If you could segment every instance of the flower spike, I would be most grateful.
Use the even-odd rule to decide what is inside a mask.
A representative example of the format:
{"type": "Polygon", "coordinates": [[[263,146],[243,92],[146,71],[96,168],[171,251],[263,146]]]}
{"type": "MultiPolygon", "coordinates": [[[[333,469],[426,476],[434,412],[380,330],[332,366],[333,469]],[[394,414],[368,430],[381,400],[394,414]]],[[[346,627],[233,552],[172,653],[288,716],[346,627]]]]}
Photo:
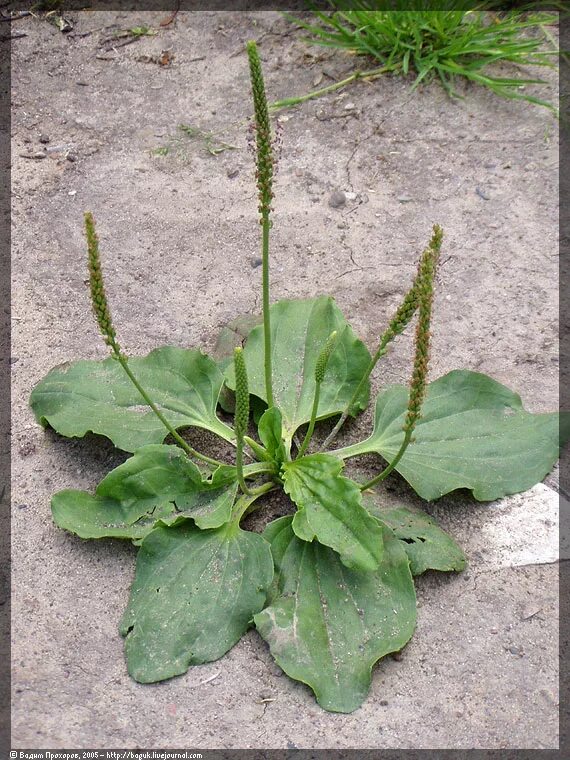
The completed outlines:
{"type": "Polygon", "coordinates": [[[257,161],[257,171],[256,176],[260,202],[259,209],[262,219],[269,216],[271,209],[271,201],[273,197],[272,188],[274,168],[274,162],[271,130],[263,74],[257,46],[254,41],[249,41],[246,46],[249,62],[252,93],[254,103],[257,161]]]}
{"type": "Polygon", "coordinates": [[[415,338],[415,354],[413,368],[410,383],[410,389],[407,412],[403,427],[404,433],[404,438],[400,448],[394,458],[384,470],[372,479],[361,486],[361,490],[366,490],[385,479],[395,468],[413,439],[412,436],[417,422],[421,416],[421,408],[426,393],[430,340],[430,328],[433,300],[433,293],[436,269],[439,258],[443,234],[442,228],[434,224],[432,242],[422,258],[414,287],[416,290],[419,303],[419,315],[415,338]]]}
{"type": "Polygon", "coordinates": [[[246,486],[243,470],[243,459],[244,437],[247,432],[249,417],[249,394],[247,370],[242,347],[236,347],[234,351],[234,366],[236,383],[235,398],[235,413],[234,424],[236,436],[236,464],[237,478],[242,491],[247,495],[251,495],[251,490],[246,486]]]}
{"type": "Polygon", "coordinates": [[[116,359],[120,353],[120,347],[116,339],[116,334],[113,324],[106,296],[100,260],[99,243],[92,212],[85,212],[84,217],[85,233],[87,237],[89,281],[92,306],[99,328],[106,344],[110,347],[116,359]]]}
{"type": "Polygon", "coordinates": [[[433,240],[437,243],[428,249],[429,253],[422,262],[418,282],[419,315],[415,339],[415,352],[414,365],[411,380],[408,410],[403,430],[412,432],[418,419],[421,415],[421,408],[425,395],[429,359],[431,315],[432,311],[435,274],[440,252],[443,233],[439,226],[435,224],[433,240]]]}
{"type": "Polygon", "coordinates": [[[437,263],[440,252],[443,234],[442,230],[438,225],[434,225],[432,237],[428,246],[424,251],[420,259],[416,276],[412,285],[380,339],[378,347],[350,400],[338,421],[323,443],[323,449],[327,448],[334,439],[346,421],[366,382],[381,357],[386,353],[388,345],[395,337],[404,331],[418,309],[421,299],[421,291],[424,278],[437,263]]]}
{"type": "Polygon", "coordinates": [[[184,440],[165,417],[130,369],[127,356],[122,353],[116,337],[106,296],[100,258],[98,237],[96,232],[94,219],[91,212],[86,212],[84,216],[85,230],[87,240],[88,256],[89,281],[92,305],[98,325],[106,344],[110,347],[113,357],[119,362],[126,374],[140,394],[143,400],[149,407],[187,455],[201,460],[215,466],[220,466],[220,462],[197,451],[184,440]]]}

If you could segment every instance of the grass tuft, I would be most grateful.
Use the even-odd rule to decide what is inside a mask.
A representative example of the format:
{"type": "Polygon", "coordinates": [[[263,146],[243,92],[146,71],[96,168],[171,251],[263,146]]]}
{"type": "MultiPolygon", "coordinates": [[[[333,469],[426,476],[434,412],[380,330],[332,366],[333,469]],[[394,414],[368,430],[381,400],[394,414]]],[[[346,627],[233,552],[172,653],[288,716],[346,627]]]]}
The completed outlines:
{"type": "Polygon", "coordinates": [[[523,100],[556,111],[554,104],[523,91],[527,85],[545,85],[544,80],[527,78],[522,76],[502,77],[491,74],[488,70],[493,64],[506,63],[518,66],[554,66],[559,53],[543,43],[553,41],[545,27],[558,22],[558,16],[551,14],[513,11],[494,13],[480,10],[414,11],[379,11],[370,9],[378,4],[370,0],[352,0],[351,5],[355,10],[337,10],[344,5],[342,0],[331,0],[331,7],[338,9],[331,13],[313,12],[314,22],[288,17],[311,34],[306,40],[311,43],[344,50],[353,55],[370,57],[381,66],[375,69],[357,72],[342,82],[296,99],[292,98],[272,104],[273,109],[290,105],[324,94],[357,79],[372,79],[388,72],[404,75],[415,74],[413,87],[438,79],[450,97],[461,97],[455,90],[456,79],[463,79],[487,87],[496,94],[506,98],[523,100]]]}

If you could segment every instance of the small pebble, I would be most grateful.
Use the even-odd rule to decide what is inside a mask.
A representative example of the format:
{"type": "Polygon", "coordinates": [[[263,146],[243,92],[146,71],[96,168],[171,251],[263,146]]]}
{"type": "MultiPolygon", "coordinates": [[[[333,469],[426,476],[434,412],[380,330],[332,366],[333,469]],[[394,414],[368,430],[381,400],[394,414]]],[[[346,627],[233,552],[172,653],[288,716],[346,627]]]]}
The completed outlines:
{"type": "Polygon", "coordinates": [[[526,620],[530,619],[542,611],[542,607],[532,604],[525,607],[522,611],[521,616],[521,620],[526,620]]]}
{"type": "Polygon", "coordinates": [[[521,657],[524,655],[522,648],[515,646],[508,646],[508,651],[513,655],[521,657]]]}
{"type": "Polygon", "coordinates": [[[37,151],[39,152],[31,153],[19,153],[20,157],[28,159],[45,159],[47,154],[43,151],[37,151]]]}
{"type": "Polygon", "coordinates": [[[46,144],[50,142],[50,137],[44,134],[41,134],[39,137],[39,142],[43,144],[46,144]]]}
{"type": "Polygon", "coordinates": [[[239,168],[229,168],[226,173],[228,178],[232,179],[236,177],[239,173],[239,168]]]}
{"type": "Polygon", "coordinates": [[[36,452],[36,448],[33,442],[27,440],[19,449],[19,453],[21,457],[26,457],[36,452]]]}
{"type": "Polygon", "coordinates": [[[412,201],[414,199],[413,198],[407,195],[399,196],[397,200],[401,203],[408,203],[412,201]]]}
{"type": "Polygon", "coordinates": [[[491,634],[498,634],[498,629],[496,628],[491,628],[490,631],[491,634]]]}
{"type": "Polygon", "coordinates": [[[262,259],[258,257],[252,257],[250,261],[252,268],[257,268],[263,264],[262,259]]]}
{"type": "Polygon", "coordinates": [[[72,153],[68,153],[66,156],[67,161],[71,162],[75,162],[77,160],[77,156],[76,155],[72,153]]]}
{"type": "Polygon", "coordinates": [[[343,206],[346,202],[346,194],[342,191],[336,191],[331,194],[328,202],[330,207],[335,208],[339,208],[343,206]]]}
{"type": "Polygon", "coordinates": [[[480,197],[484,200],[490,200],[490,196],[488,194],[485,190],[478,187],[477,187],[475,191],[478,196],[480,197]]]}

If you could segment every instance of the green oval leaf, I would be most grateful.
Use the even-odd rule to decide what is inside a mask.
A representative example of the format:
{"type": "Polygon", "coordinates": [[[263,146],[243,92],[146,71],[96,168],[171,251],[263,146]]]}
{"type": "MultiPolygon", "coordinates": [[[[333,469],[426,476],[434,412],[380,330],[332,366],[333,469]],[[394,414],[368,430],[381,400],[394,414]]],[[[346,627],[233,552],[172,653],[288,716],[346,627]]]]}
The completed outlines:
{"type": "Polygon", "coordinates": [[[200,528],[216,528],[229,521],[237,490],[235,476],[230,484],[215,475],[212,481],[203,481],[199,470],[177,446],[149,445],[137,450],[131,458],[108,474],[99,484],[94,495],[78,490],[66,490],[56,493],[52,498],[52,515],[56,525],[83,538],[113,537],[140,540],[160,521],[166,524],[183,519],[192,518],[200,528]]]}
{"type": "Polygon", "coordinates": [[[192,665],[213,661],[224,655],[241,637],[250,625],[254,615],[264,607],[268,589],[273,579],[273,563],[269,545],[260,535],[243,531],[232,523],[216,530],[203,531],[188,523],[174,527],[158,527],[146,536],[139,552],[129,603],[121,623],[121,634],[126,637],[125,648],[129,674],[140,683],[160,681],[183,673],[192,665]]]}
{"type": "Polygon", "coordinates": [[[282,436],[282,416],[279,409],[272,407],[264,412],[259,421],[258,426],[258,433],[261,441],[267,452],[276,463],[280,464],[284,461],[286,454],[282,436]]]}
{"type": "Polygon", "coordinates": [[[374,570],[380,562],[383,552],[382,529],[375,518],[370,515],[362,505],[362,497],[360,489],[356,483],[340,475],[343,465],[341,460],[326,454],[312,454],[284,464],[282,469],[284,489],[298,507],[292,526],[296,535],[306,541],[311,541],[316,537],[320,543],[330,547],[339,553],[341,561],[348,567],[357,568],[366,571],[374,570]]]}
{"type": "Polygon", "coordinates": [[[406,508],[382,509],[367,501],[366,504],[370,511],[392,530],[395,536],[401,541],[410,561],[410,569],[414,576],[420,575],[427,570],[433,570],[445,572],[456,571],[462,571],[466,565],[466,560],[463,552],[454,540],[445,532],[437,524],[430,516],[424,513],[410,510],[406,508]]]}
{"type": "MultiPolygon", "coordinates": [[[[322,419],[342,412],[349,402],[370,361],[370,355],[366,347],[355,335],[331,297],[323,297],[307,300],[283,300],[271,305],[270,312],[272,341],[274,406],[280,409],[283,419],[283,434],[289,441],[298,427],[310,420],[315,388],[315,366],[319,355],[332,331],[336,330],[338,334],[337,344],[330,358],[326,375],[321,387],[317,419],[322,419]]],[[[262,324],[252,330],[245,345],[244,354],[247,366],[250,392],[266,402],[264,366],[264,331],[262,324]]],[[[355,414],[367,406],[369,394],[368,382],[352,412],[355,414]]],[[[227,381],[230,388],[235,389],[233,370],[229,367],[227,371],[227,381]]]]}
{"type": "MultiPolygon", "coordinates": [[[[65,364],[51,370],[34,388],[30,402],[36,418],[41,424],[48,424],[62,435],[69,437],[83,437],[88,431],[106,436],[120,449],[131,452],[146,444],[161,443],[169,433],[144,401],[117,361],[111,357],[102,361],[79,361],[65,364]]],[[[232,430],[217,418],[215,411],[224,378],[213,360],[199,351],[166,346],[152,351],[146,356],[130,358],[129,365],[137,379],[174,428],[193,426],[210,430],[229,442],[235,437],[232,430]]]]}
{"type": "Polygon", "coordinates": [[[271,591],[270,606],[255,616],[254,621],[259,632],[269,645],[272,654],[281,668],[291,677],[310,686],[321,706],[326,710],[348,713],[358,708],[366,697],[370,686],[372,666],[383,656],[401,649],[413,635],[416,617],[415,591],[406,553],[389,529],[384,530],[385,557],[374,572],[364,573],[348,569],[340,562],[337,553],[315,542],[309,543],[296,538],[291,527],[291,517],[283,517],[269,524],[264,535],[271,544],[276,570],[276,577],[271,591]]]}
{"type": "MultiPolygon", "coordinates": [[[[558,413],[532,414],[524,410],[519,396],[484,374],[456,370],[429,384],[421,418],[414,432],[415,442],[409,446],[396,468],[422,498],[432,500],[458,488],[471,489],[476,500],[489,501],[526,490],[542,480],[550,471],[559,456],[559,417],[558,413]]],[[[379,396],[376,406],[374,431],[366,441],[331,452],[344,458],[371,452],[379,453],[387,462],[394,458],[403,440],[403,427],[408,399],[408,389],[403,386],[392,386],[379,396]]]]}

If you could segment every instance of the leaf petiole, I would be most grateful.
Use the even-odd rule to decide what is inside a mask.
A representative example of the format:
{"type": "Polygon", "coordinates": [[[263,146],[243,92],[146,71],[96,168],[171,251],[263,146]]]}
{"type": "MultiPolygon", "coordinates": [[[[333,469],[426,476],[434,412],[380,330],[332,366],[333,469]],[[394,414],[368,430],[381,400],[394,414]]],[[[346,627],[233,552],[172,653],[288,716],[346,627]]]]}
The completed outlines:
{"type": "Polygon", "coordinates": [[[266,473],[271,474],[275,474],[276,470],[274,463],[264,462],[258,462],[243,466],[243,471],[244,477],[249,478],[254,477],[260,474],[266,473]]]}
{"type": "Polygon", "coordinates": [[[251,449],[258,460],[268,462],[272,461],[271,455],[264,447],[248,436],[244,436],[244,441],[251,449]]]}

